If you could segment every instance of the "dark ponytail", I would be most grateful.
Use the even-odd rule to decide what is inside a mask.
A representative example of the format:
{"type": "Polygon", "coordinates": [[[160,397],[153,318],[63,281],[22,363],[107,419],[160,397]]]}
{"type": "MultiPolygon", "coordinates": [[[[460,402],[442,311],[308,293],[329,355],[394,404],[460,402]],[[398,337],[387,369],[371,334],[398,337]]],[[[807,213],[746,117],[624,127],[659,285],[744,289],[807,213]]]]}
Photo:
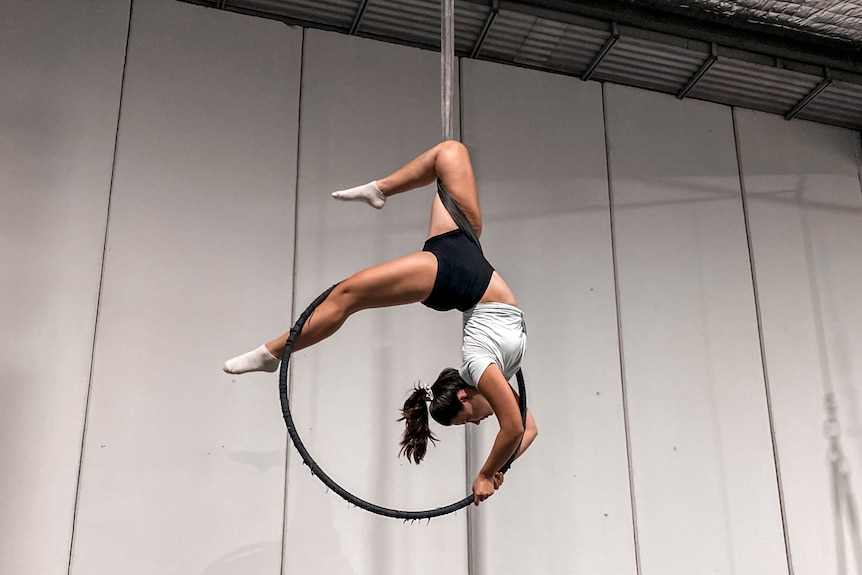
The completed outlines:
{"type": "Polygon", "coordinates": [[[401,411],[402,416],[398,421],[405,421],[405,430],[400,444],[401,448],[399,454],[405,455],[409,461],[418,464],[424,459],[429,441],[435,442],[437,439],[433,436],[429,424],[429,413],[440,425],[449,426],[461,409],[461,403],[457,393],[468,386],[455,368],[445,368],[431,387],[431,395],[425,387],[415,387],[405,401],[401,411]],[[430,408],[426,405],[430,400],[430,408]]]}
{"type": "Polygon", "coordinates": [[[405,401],[401,411],[402,416],[398,421],[405,421],[405,429],[401,443],[401,449],[399,455],[404,454],[409,461],[419,464],[425,456],[428,442],[436,440],[429,426],[429,412],[426,404],[430,399],[428,392],[423,388],[416,386],[405,401]]]}

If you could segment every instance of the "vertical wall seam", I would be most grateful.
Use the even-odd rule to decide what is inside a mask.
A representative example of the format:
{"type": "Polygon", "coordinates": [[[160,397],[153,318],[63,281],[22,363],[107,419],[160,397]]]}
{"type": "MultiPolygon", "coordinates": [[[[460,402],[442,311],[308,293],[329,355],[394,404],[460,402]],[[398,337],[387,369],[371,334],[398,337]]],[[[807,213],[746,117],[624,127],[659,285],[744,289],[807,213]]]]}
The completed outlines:
{"type": "Polygon", "coordinates": [[[74,549],[77,535],[77,524],[81,493],[82,475],[92,393],[97,337],[100,322],[108,240],[110,227],[112,201],[115,179],[118,151],[118,145],[124,95],[134,4],[134,0],[130,0],[123,66],[120,80],[120,88],[112,162],[105,216],[105,229],[103,241],[98,290],[97,288],[96,309],[93,326],[93,333],[87,391],[85,400],[84,415],[79,451],[79,457],[72,522],[68,551],[67,574],[71,574],[72,570],[74,549]]]}
{"type": "Polygon", "coordinates": [[[605,83],[601,83],[603,128],[604,132],[609,206],[609,216],[612,262],[616,312],[621,390],[628,476],[632,517],[633,542],[637,575],[641,575],[641,562],[634,477],[627,389],[621,310],[616,239],[616,233],[614,204],[608,127],[607,108],[605,93],[605,83]]]}
{"type": "Polygon", "coordinates": [[[780,462],[774,421],[769,377],[766,356],[762,317],[750,221],[743,167],[741,145],[738,131],[736,107],[731,107],[731,116],[735,149],[746,238],[749,257],[750,269],[760,352],[768,419],[775,471],[787,566],[789,575],[793,575],[793,568],[789,533],[787,521],[780,462]]]}
{"type": "Polygon", "coordinates": [[[855,146],[857,165],[857,176],[859,181],[860,187],[860,194],[862,194],[862,131],[860,131],[855,133],[855,146]]]}
{"type": "MultiPolygon", "coordinates": [[[[304,86],[304,78],[306,46],[306,27],[301,27],[299,87],[297,109],[296,158],[294,190],[294,216],[293,247],[291,303],[291,318],[296,317],[296,308],[298,244],[300,166],[302,126],[302,106],[304,86]]],[[[280,574],[285,575],[286,566],[284,561],[287,539],[287,502],[289,478],[291,444],[289,436],[285,433],[285,456],[283,502],[283,517],[280,564],[280,574]]],[[[288,401],[292,400],[294,363],[289,368],[289,378],[288,401]]]]}

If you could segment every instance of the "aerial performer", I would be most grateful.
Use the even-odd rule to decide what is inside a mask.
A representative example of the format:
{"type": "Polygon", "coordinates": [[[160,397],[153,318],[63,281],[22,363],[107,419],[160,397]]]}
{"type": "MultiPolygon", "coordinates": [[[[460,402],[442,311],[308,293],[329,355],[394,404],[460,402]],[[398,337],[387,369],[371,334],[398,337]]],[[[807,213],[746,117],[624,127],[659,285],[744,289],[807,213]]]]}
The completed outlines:
{"type": "MultiPolygon", "coordinates": [[[[514,454],[516,459],[531,445],[537,434],[536,423],[528,410],[523,421],[517,398],[508,382],[519,369],[526,347],[525,319],[509,286],[485,258],[478,240],[483,226],[473,169],[467,148],[458,141],[449,140],[439,143],[387,177],[360,186],[331,193],[334,198],[346,201],[362,201],[380,210],[389,197],[437,182],[439,193],[432,203],[429,233],[422,251],[362,270],[338,284],[314,310],[294,343],[293,352],[311,346],[335,333],[351,314],[367,309],[419,303],[438,311],[457,309],[463,313],[463,361],[460,369],[445,368],[431,386],[416,386],[403,404],[401,420],[406,421],[400,452],[417,465],[425,458],[428,441],[436,441],[429,425],[429,415],[442,426],[477,424],[494,414],[500,427],[486,460],[472,485],[475,506],[489,497],[504,483],[500,470],[514,454]],[[460,227],[450,212],[459,209],[466,219],[460,227]],[[448,209],[441,199],[448,195],[457,207],[448,209]]],[[[277,371],[290,331],[255,349],[225,362],[224,371],[231,374],[277,371]]]]}

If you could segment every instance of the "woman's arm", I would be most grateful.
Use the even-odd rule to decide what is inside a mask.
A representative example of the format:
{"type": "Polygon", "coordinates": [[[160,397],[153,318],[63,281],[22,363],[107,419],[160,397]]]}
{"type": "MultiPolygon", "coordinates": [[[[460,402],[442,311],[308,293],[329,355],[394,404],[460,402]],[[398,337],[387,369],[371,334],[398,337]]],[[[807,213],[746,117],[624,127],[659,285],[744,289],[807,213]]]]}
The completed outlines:
{"type": "Polygon", "coordinates": [[[527,409],[526,418],[526,424],[524,433],[519,450],[515,458],[517,461],[530,446],[536,438],[538,433],[536,424],[531,412],[527,409]]]}
{"type": "Polygon", "coordinates": [[[488,402],[493,410],[498,420],[500,427],[490,452],[473,485],[473,489],[476,505],[494,493],[495,487],[494,479],[495,475],[515,451],[524,434],[524,427],[517,401],[507,381],[495,364],[491,364],[482,375],[478,383],[478,389],[488,402]]]}
{"type": "MultiPolygon", "coordinates": [[[[531,413],[528,410],[526,414],[526,428],[517,454],[515,459],[518,459],[526,450],[530,446],[537,435],[537,428],[531,413]]],[[[498,472],[494,476],[494,486],[495,490],[500,488],[504,482],[504,475],[498,472]]]]}

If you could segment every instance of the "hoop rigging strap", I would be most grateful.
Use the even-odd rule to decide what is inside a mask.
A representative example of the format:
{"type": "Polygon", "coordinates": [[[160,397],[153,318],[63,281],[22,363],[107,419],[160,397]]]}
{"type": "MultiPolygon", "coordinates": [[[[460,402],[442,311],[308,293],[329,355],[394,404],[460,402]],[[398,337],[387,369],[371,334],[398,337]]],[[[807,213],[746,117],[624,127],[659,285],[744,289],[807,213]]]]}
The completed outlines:
{"type": "Polygon", "coordinates": [[[481,248],[481,244],[478,235],[466,215],[445,187],[441,180],[437,179],[437,189],[438,195],[447,211],[453,219],[456,224],[468,237],[472,242],[481,248]]]}
{"type": "MultiPolygon", "coordinates": [[[[472,494],[459,501],[449,505],[422,511],[404,511],[383,507],[366,501],[357,497],[341,487],[325,473],[309,454],[298,434],[290,410],[287,383],[289,368],[289,362],[295,342],[307,320],[319,304],[323,302],[336,286],[332,286],[316,298],[299,317],[291,329],[286,343],[279,374],[279,388],[282,410],[288,433],[304,464],[310,468],[312,475],[316,476],[331,490],[350,503],[367,511],[383,516],[407,520],[429,519],[459,510],[474,502],[474,498],[472,494]]],[[[522,373],[519,369],[517,375],[519,390],[519,405],[523,421],[526,416],[526,392],[522,373]]],[[[500,471],[506,473],[514,459],[514,455],[500,471]]]]}

